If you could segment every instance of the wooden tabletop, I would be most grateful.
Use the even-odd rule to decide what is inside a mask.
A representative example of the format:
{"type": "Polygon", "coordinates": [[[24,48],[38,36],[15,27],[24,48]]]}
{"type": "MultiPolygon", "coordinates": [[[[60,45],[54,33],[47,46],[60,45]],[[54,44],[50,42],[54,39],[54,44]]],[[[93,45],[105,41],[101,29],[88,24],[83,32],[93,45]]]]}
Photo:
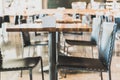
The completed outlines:
{"type": "MultiPolygon", "coordinates": [[[[86,14],[95,15],[97,11],[98,12],[102,12],[105,13],[111,10],[106,9],[100,10],[96,9],[98,10],[90,9],[66,9],[62,10],[54,9],[42,9],[38,11],[34,11],[32,12],[31,10],[31,13],[21,12],[23,13],[17,13],[10,11],[9,13],[9,11],[4,14],[4,15],[8,15],[12,16],[17,15],[22,15],[26,16],[30,15],[43,14],[48,14],[52,15],[56,13],[57,12],[59,12],[65,14],[76,14],[74,13],[82,14],[86,14]]],[[[113,12],[115,13],[115,11],[110,11],[113,12]]]]}
{"type": "Polygon", "coordinates": [[[72,25],[68,24],[60,24],[55,26],[57,27],[41,27],[41,25],[35,24],[31,25],[30,26],[28,25],[18,25],[10,27],[8,27],[6,28],[7,32],[19,32],[24,31],[22,32],[28,31],[29,32],[42,31],[55,32],[65,32],[78,31],[87,32],[91,32],[92,30],[92,28],[87,25],[77,24],[70,24],[72,25]]]}
{"type": "MultiPolygon", "coordinates": [[[[70,19],[72,20],[68,19],[66,20],[64,19],[60,20],[56,20],[56,23],[79,23],[83,22],[79,19],[70,19]]],[[[37,19],[33,22],[38,23],[42,23],[42,20],[41,19],[37,19]]]]}
{"type": "Polygon", "coordinates": [[[82,14],[86,14],[95,15],[97,11],[98,12],[102,12],[105,13],[110,10],[106,9],[100,10],[96,9],[98,10],[90,9],[66,9],[62,10],[54,9],[42,9],[40,13],[49,14],[53,14],[57,12],[60,12],[64,14],[76,14],[74,13],[82,14]]]}

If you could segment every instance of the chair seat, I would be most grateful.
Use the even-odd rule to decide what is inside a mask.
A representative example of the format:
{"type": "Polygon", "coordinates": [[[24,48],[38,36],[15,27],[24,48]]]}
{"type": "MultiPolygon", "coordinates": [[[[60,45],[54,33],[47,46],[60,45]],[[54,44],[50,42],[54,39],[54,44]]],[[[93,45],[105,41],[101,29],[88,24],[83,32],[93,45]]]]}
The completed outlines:
{"type": "Polygon", "coordinates": [[[10,71],[14,70],[12,71],[17,70],[22,70],[20,69],[24,70],[22,69],[26,70],[24,69],[29,70],[27,69],[32,68],[36,66],[41,58],[42,57],[28,57],[28,58],[14,59],[8,60],[4,60],[2,64],[2,66],[0,70],[1,71],[10,71]]]}
{"type": "Polygon", "coordinates": [[[83,35],[83,32],[63,32],[64,34],[68,34],[79,35],[83,35]]]}
{"type": "Polygon", "coordinates": [[[48,45],[48,40],[44,41],[38,41],[32,42],[28,44],[25,44],[24,47],[33,46],[37,46],[44,45],[48,45]]]}
{"type": "Polygon", "coordinates": [[[70,45],[76,45],[89,46],[96,46],[97,45],[96,42],[92,41],[88,41],[76,40],[67,40],[66,38],[66,42],[70,45]]]}
{"type": "Polygon", "coordinates": [[[94,71],[92,70],[97,71],[107,71],[107,67],[105,67],[99,59],[89,58],[76,57],[68,56],[60,56],[59,54],[58,61],[58,68],[63,68],[72,69],[76,69],[74,68],[79,69],[87,70],[91,70],[94,71]]]}
{"type": "Polygon", "coordinates": [[[31,45],[35,45],[35,46],[38,45],[48,45],[48,40],[44,41],[35,41],[34,44],[31,43],[31,45]]]}

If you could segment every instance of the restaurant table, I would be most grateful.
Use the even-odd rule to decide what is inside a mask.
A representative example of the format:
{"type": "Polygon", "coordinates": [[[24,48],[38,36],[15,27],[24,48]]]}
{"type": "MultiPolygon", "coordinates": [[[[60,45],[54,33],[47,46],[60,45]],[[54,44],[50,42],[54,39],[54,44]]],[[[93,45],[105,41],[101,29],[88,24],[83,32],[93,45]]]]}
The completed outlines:
{"type": "MultiPolygon", "coordinates": [[[[60,20],[56,20],[56,23],[60,23],[65,24],[63,23],[67,24],[65,23],[72,23],[70,24],[75,23],[79,23],[83,22],[79,19],[68,19],[64,20],[66,19],[62,19],[60,20]]],[[[42,23],[42,20],[41,19],[37,19],[33,22],[38,23],[42,23]]]]}
{"type": "Polygon", "coordinates": [[[43,31],[47,32],[45,31],[49,32],[49,38],[48,36],[49,42],[48,47],[49,49],[48,48],[49,58],[49,80],[57,80],[57,65],[56,67],[57,60],[56,55],[57,57],[57,52],[56,37],[56,32],[69,32],[74,31],[78,32],[76,31],[91,32],[92,30],[92,28],[87,26],[88,25],[76,24],[70,26],[69,24],[69,27],[67,23],[67,25],[65,24],[56,25],[56,27],[40,27],[40,25],[34,24],[33,26],[29,25],[31,26],[27,25],[22,26],[24,25],[17,25],[10,27],[8,27],[6,28],[7,32],[25,32],[23,31],[27,32],[25,31],[29,32],[33,32],[38,31],[42,32],[40,31],[45,32],[43,31]]]}
{"type": "Polygon", "coordinates": [[[103,9],[66,9],[62,10],[56,9],[43,9],[36,11],[32,11],[28,13],[28,12],[23,11],[21,12],[17,12],[17,13],[14,11],[9,10],[4,13],[4,15],[8,15],[12,16],[19,15],[27,16],[30,15],[28,16],[32,15],[45,14],[54,15],[54,14],[59,12],[63,14],[76,14],[77,13],[82,15],[85,14],[96,15],[96,13],[101,13],[102,12],[104,14],[108,12],[112,13],[114,15],[118,13],[120,11],[118,10],[103,9]]]}

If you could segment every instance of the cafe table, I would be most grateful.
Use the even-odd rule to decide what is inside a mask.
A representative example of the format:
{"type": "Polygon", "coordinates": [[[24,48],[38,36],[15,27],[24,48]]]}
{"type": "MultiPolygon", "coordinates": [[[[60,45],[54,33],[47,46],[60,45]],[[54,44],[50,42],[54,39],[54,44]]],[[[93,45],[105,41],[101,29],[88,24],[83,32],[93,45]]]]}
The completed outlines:
{"type": "Polygon", "coordinates": [[[21,23],[21,25],[17,25],[10,27],[8,27],[6,28],[7,32],[25,32],[23,31],[27,32],[25,31],[29,32],[33,32],[37,31],[42,32],[46,31],[44,32],[49,32],[48,36],[49,35],[48,39],[49,41],[48,47],[49,49],[48,48],[49,62],[49,80],[55,80],[59,79],[57,77],[57,65],[56,67],[57,60],[56,55],[57,57],[57,52],[56,37],[57,39],[56,34],[56,32],[69,32],[74,31],[78,32],[76,31],[85,32],[91,32],[92,30],[92,28],[86,25],[78,24],[74,24],[70,26],[71,25],[65,24],[56,25],[56,27],[43,27],[37,24],[31,25],[24,25],[24,27],[21,23]]]}
{"type": "MultiPolygon", "coordinates": [[[[64,20],[66,19],[62,19],[60,20],[56,20],[56,23],[63,24],[70,24],[71,22],[71,24],[75,23],[79,23],[83,22],[79,19],[68,19],[64,20]]],[[[42,20],[41,19],[37,19],[33,22],[38,23],[42,23],[42,20]]]]}

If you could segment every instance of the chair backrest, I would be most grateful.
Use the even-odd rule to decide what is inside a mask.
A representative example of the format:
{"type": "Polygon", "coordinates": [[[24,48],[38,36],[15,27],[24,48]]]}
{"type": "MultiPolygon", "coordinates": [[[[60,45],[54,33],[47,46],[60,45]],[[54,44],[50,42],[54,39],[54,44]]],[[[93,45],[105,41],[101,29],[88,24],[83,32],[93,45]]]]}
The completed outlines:
{"type": "Polygon", "coordinates": [[[116,30],[117,26],[114,22],[104,22],[102,28],[103,28],[100,42],[99,51],[99,58],[104,65],[109,69],[111,64],[112,57],[114,45],[115,39],[115,35],[117,28],[116,30]]]}
{"type": "Polygon", "coordinates": [[[30,35],[29,32],[22,32],[23,41],[24,45],[24,47],[27,46],[31,45],[30,39],[30,35]]]}
{"type": "Polygon", "coordinates": [[[117,23],[117,30],[120,30],[120,17],[116,17],[115,20],[116,25],[117,23]]]}
{"type": "Polygon", "coordinates": [[[5,15],[7,16],[4,16],[4,22],[8,22],[9,24],[10,20],[10,16],[9,15],[5,15]]]}
{"type": "Polygon", "coordinates": [[[99,36],[99,35],[101,24],[101,18],[93,18],[92,29],[91,37],[91,41],[96,42],[97,45],[99,41],[98,42],[99,38],[98,40],[99,36]]]}
{"type": "Polygon", "coordinates": [[[15,16],[15,25],[18,25],[19,23],[19,17],[20,17],[20,21],[21,20],[23,16],[18,16],[19,15],[15,16]]]}
{"type": "Polygon", "coordinates": [[[2,28],[3,19],[4,18],[0,17],[0,28],[2,28]]]}

